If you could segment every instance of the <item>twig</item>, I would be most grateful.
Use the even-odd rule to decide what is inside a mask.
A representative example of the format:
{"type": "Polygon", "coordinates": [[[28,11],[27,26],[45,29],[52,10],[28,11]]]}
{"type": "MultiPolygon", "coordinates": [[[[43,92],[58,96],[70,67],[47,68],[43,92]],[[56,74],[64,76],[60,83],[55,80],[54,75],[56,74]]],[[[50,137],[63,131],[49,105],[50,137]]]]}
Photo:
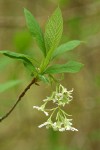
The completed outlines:
{"type": "Polygon", "coordinates": [[[22,99],[22,96],[23,98],[26,93],[30,88],[33,84],[34,84],[38,85],[37,80],[35,77],[31,82],[24,90],[19,96],[17,100],[13,106],[4,116],[0,118],[0,122],[1,122],[5,119],[10,115],[17,105],[22,99]]]}

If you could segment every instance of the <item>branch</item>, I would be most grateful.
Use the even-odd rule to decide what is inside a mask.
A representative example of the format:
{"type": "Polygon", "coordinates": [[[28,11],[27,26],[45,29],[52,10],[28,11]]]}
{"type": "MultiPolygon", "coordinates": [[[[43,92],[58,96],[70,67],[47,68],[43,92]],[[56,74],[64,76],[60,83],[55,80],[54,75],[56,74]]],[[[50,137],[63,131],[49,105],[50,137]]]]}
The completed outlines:
{"type": "Polygon", "coordinates": [[[1,122],[5,119],[10,115],[17,105],[22,99],[26,93],[30,88],[33,84],[34,84],[38,85],[37,80],[36,78],[32,78],[34,79],[30,82],[32,83],[29,83],[29,84],[19,96],[17,100],[10,110],[2,117],[0,117],[0,122],[1,122]]]}

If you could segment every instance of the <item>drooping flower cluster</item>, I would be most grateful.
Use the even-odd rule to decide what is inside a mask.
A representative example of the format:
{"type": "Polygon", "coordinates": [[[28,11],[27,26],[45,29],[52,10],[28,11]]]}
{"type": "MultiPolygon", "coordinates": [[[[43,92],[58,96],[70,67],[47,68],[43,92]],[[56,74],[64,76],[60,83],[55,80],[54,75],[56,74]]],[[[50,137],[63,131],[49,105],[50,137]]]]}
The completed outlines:
{"type": "Polygon", "coordinates": [[[73,98],[71,94],[72,94],[73,90],[73,89],[69,91],[60,84],[60,85],[56,87],[56,91],[54,91],[51,96],[52,97],[48,97],[42,101],[46,102],[49,101],[53,101],[53,103],[57,103],[56,104],[64,107],[66,105],[64,104],[69,104],[69,103],[73,98]]]}
{"type": "Polygon", "coordinates": [[[76,128],[72,127],[72,122],[71,124],[72,119],[68,119],[68,116],[71,116],[67,114],[61,107],[63,107],[66,105],[64,104],[69,104],[69,103],[73,98],[71,94],[72,94],[73,90],[73,89],[70,91],[69,91],[60,84],[61,85],[59,85],[56,87],[56,91],[53,92],[51,96],[46,98],[47,99],[42,100],[44,101],[44,104],[39,107],[37,106],[33,106],[33,108],[35,108],[39,110],[44,112],[47,117],[49,114],[49,112],[51,112],[50,116],[47,121],[42,124],[38,126],[40,128],[44,126],[46,126],[47,130],[49,128],[53,128],[53,130],[58,131],[64,131],[68,130],[75,131],[79,131],[76,128]],[[57,107],[50,109],[46,109],[46,104],[50,101],[51,101],[57,105],[57,107]],[[56,118],[54,119],[53,117],[55,112],[56,116],[56,118]],[[51,120],[55,120],[56,121],[53,121],[51,120]]]}
{"type": "Polygon", "coordinates": [[[62,131],[60,132],[68,130],[74,131],[78,131],[76,128],[72,127],[72,122],[71,124],[72,119],[69,119],[65,118],[64,122],[62,122],[58,121],[53,123],[51,119],[48,119],[47,122],[44,123],[38,126],[40,128],[44,126],[46,126],[47,129],[51,127],[51,129],[52,127],[54,131],[62,131]]]}

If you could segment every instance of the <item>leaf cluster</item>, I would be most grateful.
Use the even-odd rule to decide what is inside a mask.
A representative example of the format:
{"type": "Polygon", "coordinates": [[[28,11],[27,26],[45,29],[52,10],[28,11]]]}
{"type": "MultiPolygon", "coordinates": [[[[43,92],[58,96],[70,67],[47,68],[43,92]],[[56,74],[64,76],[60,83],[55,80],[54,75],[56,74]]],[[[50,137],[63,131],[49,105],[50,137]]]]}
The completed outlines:
{"type": "Polygon", "coordinates": [[[60,41],[62,36],[63,28],[63,20],[61,11],[59,7],[58,7],[49,18],[46,24],[44,34],[39,24],[35,18],[31,13],[31,12],[26,9],[24,9],[24,11],[26,22],[28,29],[32,36],[36,41],[38,45],[40,50],[43,54],[43,57],[41,62],[38,62],[37,59],[32,57],[32,58],[28,55],[13,52],[6,50],[4,50],[0,51],[0,53],[11,58],[18,59],[16,60],[20,60],[23,62],[24,66],[28,68],[34,76],[35,77],[46,82],[50,81],[46,78],[47,74],[49,78],[50,76],[51,78],[52,74],[65,73],[75,73],[79,71],[83,66],[83,64],[79,62],[74,61],[70,61],[64,64],[57,64],[51,65],[52,60],[53,60],[60,56],[66,52],[73,50],[82,43],[82,41],[76,40],[70,41],[59,46],[60,41]]]}

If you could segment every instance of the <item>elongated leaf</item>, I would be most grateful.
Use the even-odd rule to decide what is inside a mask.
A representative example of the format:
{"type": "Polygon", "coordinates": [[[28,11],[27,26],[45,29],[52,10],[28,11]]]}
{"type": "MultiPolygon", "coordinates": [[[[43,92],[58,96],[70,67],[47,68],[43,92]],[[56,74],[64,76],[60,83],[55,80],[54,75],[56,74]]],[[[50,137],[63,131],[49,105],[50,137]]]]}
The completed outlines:
{"type": "Polygon", "coordinates": [[[1,84],[0,85],[0,93],[4,92],[9,89],[21,83],[21,80],[12,80],[5,83],[1,84]]]}
{"type": "Polygon", "coordinates": [[[16,59],[21,60],[25,63],[30,67],[32,71],[36,71],[35,68],[32,63],[32,60],[29,56],[22,54],[9,51],[1,50],[3,51],[0,51],[1,54],[5,54],[4,55],[9,57],[12,58],[16,59]]]}
{"type": "Polygon", "coordinates": [[[45,39],[45,42],[47,53],[49,50],[54,51],[55,49],[55,47],[56,49],[60,41],[62,35],[63,27],[63,21],[61,12],[60,8],[57,8],[49,19],[46,25],[45,32],[45,37],[44,35],[45,39]]]}
{"type": "Polygon", "coordinates": [[[82,43],[82,41],[76,40],[72,40],[74,41],[70,41],[61,45],[54,51],[52,59],[53,58],[54,58],[59,55],[63,54],[65,52],[70,51],[74,49],[82,43]]]}
{"type": "Polygon", "coordinates": [[[68,63],[61,65],[59,65],[59,64],[48,67],[46,71],[43,73],[47,74],[51,74],[64,73],[68,73],[66,72],[71,73],[75,73],[80,71],[80,70],[83,66],[83,64],[75,61],[69,61],[68,63]]]}
{"type": "Polygon", "coordinates": [[[53,52],[57,47],[60,41],[62,35],[63,27],[63,21],[61,12],[60,8],[57,8],[52,15],[48,21],[46,25],[45,34],[45,42],[47,53],[46,57],[43,62],[43,64],[41,68],[42,71],[44,71],[44,70],[48,65],[52,57],[53,52]]]}
{"type": "Polygon", "coordinates": [[[46,51],[44,39],[42,31],[38,23],[32,14],[26,9],[24,9],[25,16],[27,25],[28,28],[33,37],[37,39],[36,40],[38,44],[38,45],[42,51],[45,57],[46,55],[46,51]]]}

